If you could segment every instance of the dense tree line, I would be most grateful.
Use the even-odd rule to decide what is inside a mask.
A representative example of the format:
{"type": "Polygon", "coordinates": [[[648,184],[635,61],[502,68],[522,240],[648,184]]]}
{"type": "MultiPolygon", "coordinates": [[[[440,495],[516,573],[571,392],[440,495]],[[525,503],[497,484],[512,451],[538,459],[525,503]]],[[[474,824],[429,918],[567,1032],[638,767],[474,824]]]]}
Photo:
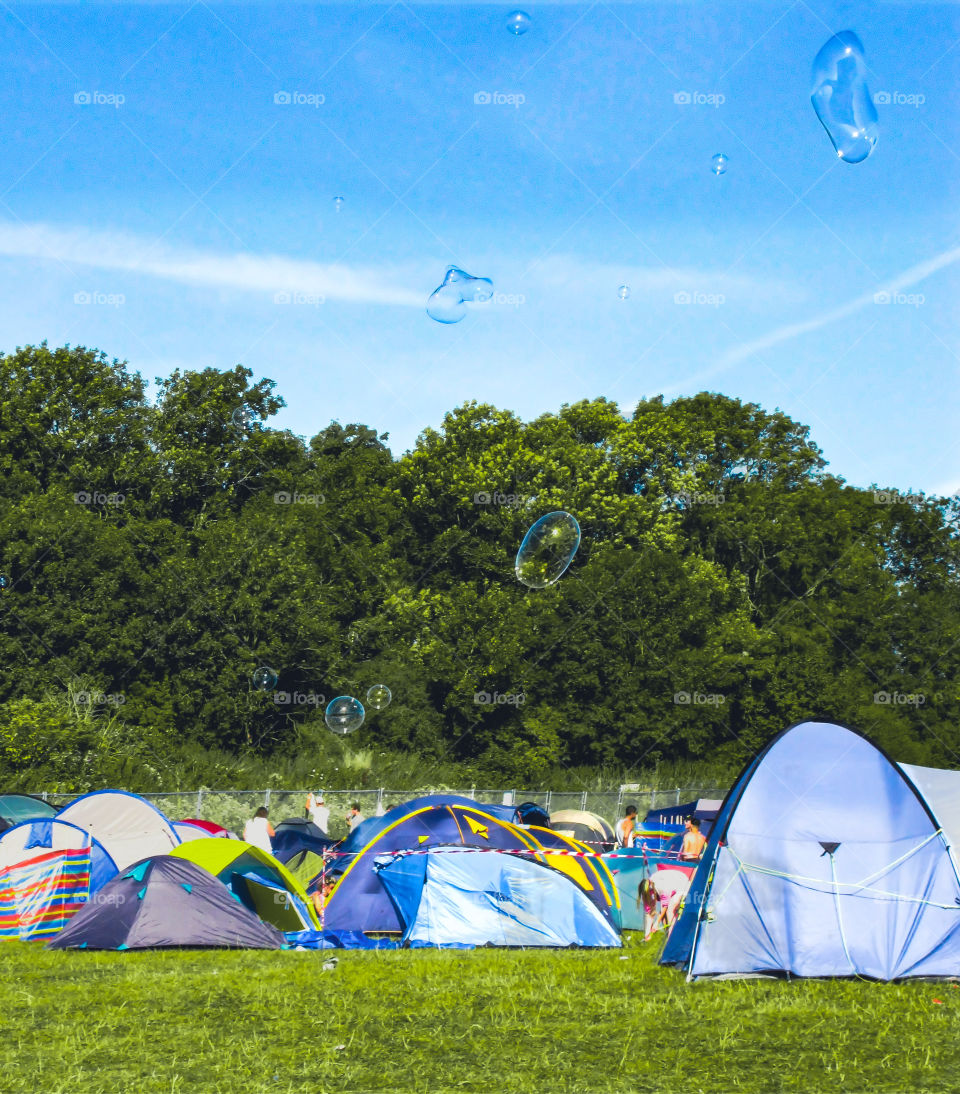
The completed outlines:
{"type": "Polygon", "coordinates": [[[238,752],[287,748],[323,723],[319,696],[358,695],[375,682],[388,683],[395,700],[360,729],[356,741],[466,763],[500,777],[534,779],[553,766],[703,757],[736,762],[798,718],[821,714],[861,729],[898,759],[956,766],[960,748],[957,720],[960,655],[957,501],[854,488],[828,473],[808,430],[785,415],[716,394],[642,402],[629,418],[603,397],[525,422],[510,412],[472,403],[456,409],[398,459],[369,426],[330,424],[307,441],[267,424],[284,404],[269,380],[252,381],[250,370],[174,372],[149,399],[143,378],[96,350],[40,345],[0,357],[0,650],[0,774],[40,770],[52,752],[78,763],[90,748],[126,749],[133,766],[190,741],[238,752]],[[533,591],[515,581],[514,556],[525,531],[538,516],[560,508],[577,516],[584,537],[571,568],[556,585],[533,591]],[[259,665],[274,666],[280,676],[273,692],[256,691],[250,677],[259,665]],[[477,703],[483,692],[511,701],[477,703]]]}

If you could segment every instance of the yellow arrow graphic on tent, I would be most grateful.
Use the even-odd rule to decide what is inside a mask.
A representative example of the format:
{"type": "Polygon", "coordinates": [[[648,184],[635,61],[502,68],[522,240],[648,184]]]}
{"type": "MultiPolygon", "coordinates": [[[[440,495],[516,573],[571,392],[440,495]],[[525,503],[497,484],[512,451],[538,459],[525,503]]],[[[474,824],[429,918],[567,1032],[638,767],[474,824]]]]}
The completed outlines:
{"type": "Polygon", "coordinates": [[[474,834],[480,836],[485,839],[489,838],[488,827],[468,815],[465,818],[469,827],[474,834]]]}

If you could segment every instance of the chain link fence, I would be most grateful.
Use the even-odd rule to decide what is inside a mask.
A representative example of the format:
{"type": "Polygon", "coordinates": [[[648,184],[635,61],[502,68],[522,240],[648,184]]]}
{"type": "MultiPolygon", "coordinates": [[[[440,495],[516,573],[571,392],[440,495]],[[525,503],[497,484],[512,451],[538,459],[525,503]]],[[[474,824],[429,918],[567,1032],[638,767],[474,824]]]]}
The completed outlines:
{"type": "MultiPolygon", "coordinates": [[[[493,790],[475,788],[447,792],[473,799],[479,804],[515,804],[535,802],[551,814],[564,810],[584,810],[597,814],[614,823],[628,804],[636,805],[641,817],[650,809],[664,809],[702,798],[723,799],[727,788],[697,786],[656,788],[628,784],[618,789],[603,791],[535,791],[518,788],[493,790]]],[[[303,817],[308,790],[201,790],[141,794],[171,820],[200,819],[214,822],[238,834],[260,805],[266,807],[274,824],[287,819],[303,817]]],[[[359,790],[331,790],[322,792],[330,812],[329,836],[342,839],[348,832],[347,815],[353,803],[358,803],[362,817],[379,815],[428,791],[398,791],[379,788],[359,790]]],[[[75,796],[40,792],[38,796],[59,808],[69,803],[75,796]]]]}

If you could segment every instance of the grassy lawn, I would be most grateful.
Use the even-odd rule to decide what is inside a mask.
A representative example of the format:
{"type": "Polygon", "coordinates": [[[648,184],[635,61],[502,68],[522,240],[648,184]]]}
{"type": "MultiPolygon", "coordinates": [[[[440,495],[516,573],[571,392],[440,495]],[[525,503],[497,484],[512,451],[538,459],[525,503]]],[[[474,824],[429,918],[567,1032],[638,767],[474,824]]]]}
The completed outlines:
{"type": "Polygon", "coordinates": [[[335,971],[321,971],[329,952],[162,951],[137,953],[45,952],[40,944],[0,943],[3,1031],[0,1041],[0,1091],[52,1094],[180,1094],[283,1092],[380,1092],[505,1094],[707,1092],[960,1091],[960,989],[949,983],[785,982],[753,981],[686,984],[681,974],[655,965],[656,949],[629,935],[625,951],[421,951],[339,953],[335,971]]]}

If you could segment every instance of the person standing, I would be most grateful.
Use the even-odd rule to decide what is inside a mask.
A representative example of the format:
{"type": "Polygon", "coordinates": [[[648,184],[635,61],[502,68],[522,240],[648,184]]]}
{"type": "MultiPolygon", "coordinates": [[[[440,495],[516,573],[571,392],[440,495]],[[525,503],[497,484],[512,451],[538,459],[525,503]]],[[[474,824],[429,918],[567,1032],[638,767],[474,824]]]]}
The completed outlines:
{"type": "Polygon", "coordinates": [[[356,828],[359,823],[364,819],[361,814],[359,802],[354,802],[346,818],[351,832],[356,828]]]}
{"type": "Polygon", "coordinates": [[[628,805],[626,809],[626,816],[617,824],[617,843],[619,847],[631,848],[634,843],[634,835],[636,827],[637,809],[636,805],[628,805]]]}
{"type": "Polygon", "coordinates": [[[698,861],[702,856],[707,841],[700,831],[700,820],[690,815],[685,821],[685,831],[681,848],[680,859],[686,861],[698,861]]]}
{"type": "Polygon", "coordinates": [[[265,807],[261,807],[256,810],[253,818],[247,821],[243,830],[243,840],[248,843],[261,849],[272,855],[273,851],[271,839],[277,834],[268,819],[268,812],[265,807]]]}
{"type": "Polygon", "coordinates": [[[328,831],[330,810],[326,805],[322,793],[316,795],[311,791],[308,795],[306,805],[307,812],[313,824],[320,829],[326,835],[328,831]]]}

